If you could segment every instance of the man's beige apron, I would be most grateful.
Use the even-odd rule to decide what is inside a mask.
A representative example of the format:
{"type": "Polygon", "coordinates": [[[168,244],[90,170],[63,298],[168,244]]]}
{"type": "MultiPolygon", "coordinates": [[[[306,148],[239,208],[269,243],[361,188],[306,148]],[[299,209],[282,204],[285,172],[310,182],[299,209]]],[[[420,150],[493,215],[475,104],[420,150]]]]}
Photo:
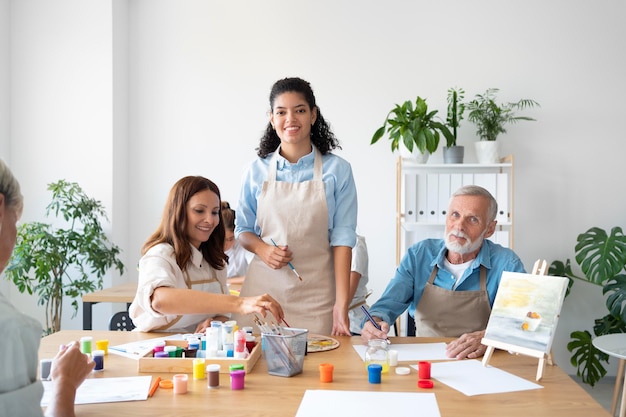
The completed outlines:
{"type": "MultiPolygon", "coordinates": [[[[270,269],[256,254],[250,264],[239,296],[250,296],[268,293],[280,303],[285,314],[285,320],[292,327],[309,329],[309,333],[329,335],[332,331],[333,315],[333,307],[335,300],[335,286],[333,260],[328,234],[328,210],[322,177],[322,155],[313,145],[314,155],[314,177],[312,181],[293,183],[276,181],[278,147],[269,164],[268,176],[258,200],[257,221],[262,231],[262,240],[271,245],[273,240],[280,246],[287,245],[293,253],[293,265],[302,278],[301,282],[287,265],[278,270],[270,269]]],[[[252,316],[234,315],[240,327],[252,325],[252,316]]]]}
{"type": "Polygon", "coordinates": [[[458,337],[463,334],[486,329],[491,310],[488,294],[486,288],[486,268],[481,265],[480,274],[480,291],[451,291],[434,285],[434,280],[437,274],[438,268],[436,264],[425,287],[419,303],[416,307],[415,318],[417,336],[428,337],[458,337]]]}

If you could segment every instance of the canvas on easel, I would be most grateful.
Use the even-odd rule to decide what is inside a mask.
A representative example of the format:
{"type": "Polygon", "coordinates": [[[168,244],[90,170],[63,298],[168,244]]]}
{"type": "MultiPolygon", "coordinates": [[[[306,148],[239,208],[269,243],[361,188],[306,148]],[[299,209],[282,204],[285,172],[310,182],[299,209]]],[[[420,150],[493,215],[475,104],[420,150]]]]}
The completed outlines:
{"type": "Polygon", "coordinates": [[[552,344],[568,283],[568,278],[542,275],[508,272],[503,272],[482,343],[488,347],[483,360],[483,365],[487,365],[495,348],[539,358],[536,381],[541,379],[545,362],[549,357],[552,344]]]}

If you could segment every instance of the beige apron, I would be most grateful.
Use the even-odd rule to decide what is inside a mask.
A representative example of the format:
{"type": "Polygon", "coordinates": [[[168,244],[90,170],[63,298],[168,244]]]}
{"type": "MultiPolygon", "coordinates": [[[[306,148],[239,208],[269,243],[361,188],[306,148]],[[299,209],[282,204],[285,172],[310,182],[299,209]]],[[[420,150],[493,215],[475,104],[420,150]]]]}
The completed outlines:
{"type": "Polygon", "coordinates": [[[429,337],[458,337],[463,334],[486,329],[491,310],[488,294],[486,288],[486,268],[481,265],[480,274],[480,291],[452,291],[433,285],[439,267],[435,265],[415,311],[416,336],[429,337]]]}
{"type": "MultiPolygon", "coordinates": [[[[276,181],[278,147],[269,164],[268,175],[258,200],[257,221],[262,231],[261,237],[267,244],[272,244],[271,238],[280,246],[287,245],[293,253],[292,263],[302,278],[301,282],[287,265],[278,270],[270,269],[256,254],[250,263],[240,295],[251,296],[268,293],[280,303],[285,314],[285,319],[291,327],[308,329],[310,333],[330,335],[332,331],[335,290],[333,259],[328,234],[328,210],[322,177],[322,155],[313,145],[314,155],[314,177],[312,181],[293,183],[276,181]]],[[[240,326],[253,325],[251,316],[234,315],[240,326]]]]}
{"type": "MultiPolygon", "coordinates": [[[[216,272],[213,268],[203,268],[203,270],[210,270],[210,276],[192,280],[191,279],[187,270],[183,272],[186,285],[188,289],[197,290],[210,293],[221,294],[225,293],[222,283],[218,279],[216,272]]],[[[207,318],[207,314],[188,314],[186,315],[179,315],[173,320],[162,326],[153,329],[150,331],[163,331],[175,328],[181,329],[193,327],[203,320],[207,318]]]]}

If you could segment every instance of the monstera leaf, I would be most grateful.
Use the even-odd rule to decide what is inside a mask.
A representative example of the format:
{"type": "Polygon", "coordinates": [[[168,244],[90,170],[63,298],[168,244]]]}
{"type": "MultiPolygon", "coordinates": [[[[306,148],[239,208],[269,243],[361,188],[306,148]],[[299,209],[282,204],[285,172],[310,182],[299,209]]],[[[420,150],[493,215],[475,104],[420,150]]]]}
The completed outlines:
{"type": "Polygon", "coordinates": [[[620,274],[609,280],[607,284],[604,286],[603,293],[605,294],[609,293],[610,294],[606,302],[607,307],[613,316],[620,317],[626,323],[626,310],[625,306],[626,300],[626,275],[620,274]]]}
{"type": "Polygon", "coordinates": [[[578,242],[575,248],[576,255],[575,257],[587,279],[591,282],[598,284],[603,285],[624,269],[626,262],[626,239],[620,227],[614,227],[611,231],[610,237],[603,229],[595,227],[584,233],[579,235],[577,240],[578,242]]]}
{"type": "Polygon", "coordinates": [[[591,334],[587,331],[576,331],[571,334],[572,340],[568,343],[567,348],[573,354],[571,358],[571,364],[577,368],[577,375],[585,383],[594,386],[596,382],[606,375],[606,370],[600,361],[607,362],[608,356],[598,350],[593,346],[591,334]]]}

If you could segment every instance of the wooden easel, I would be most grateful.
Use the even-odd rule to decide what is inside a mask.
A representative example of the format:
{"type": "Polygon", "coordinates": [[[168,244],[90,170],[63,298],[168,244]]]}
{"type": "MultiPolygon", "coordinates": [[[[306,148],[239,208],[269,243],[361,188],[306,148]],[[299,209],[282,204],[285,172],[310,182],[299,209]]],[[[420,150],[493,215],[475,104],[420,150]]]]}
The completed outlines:
{"type": "MultiPolygon", "coordinates": [[[[488,346],[482,361],[483,366],[487,366],[495,348],[507,350],[511,353],[520,354],[538,358],[539,359],[536,377],[536,381],[539,381],[542,377],[545,364],[553,365],[551,350],[547,355],[545,352],[518,346],[498,341],[486,339],[482,339],[481,343],[488,346]]],[[[536,275],[547,275],[548,265],[545,260],[539,259],[534,264],[531,274],[536,275]]]]}

